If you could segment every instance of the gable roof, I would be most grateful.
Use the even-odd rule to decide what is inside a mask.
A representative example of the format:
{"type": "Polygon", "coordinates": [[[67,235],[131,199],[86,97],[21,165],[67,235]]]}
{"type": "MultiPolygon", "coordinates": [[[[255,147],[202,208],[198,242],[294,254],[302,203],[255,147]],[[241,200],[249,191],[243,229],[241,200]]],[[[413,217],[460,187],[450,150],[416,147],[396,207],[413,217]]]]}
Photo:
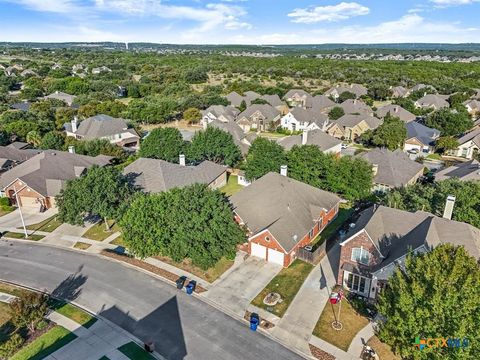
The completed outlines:
{"type": "Polygon", "coordinates": [[[392,97],[405,97],[408,95],[409,91],[408,89],[402,86],[397,86],[391,88],[392,97]]]}
{"type": "Polygon", "coordinates": [[[441,170],[435,173],[435,180],[440,181],[452,178],[458,178],[459,180],[466,181],[476,180],[480,181],[480,162],[474,159],[470,161],[456,164],[441,170]]]}
{"type": "Polygon", "coordinates": [[[326,109],[335,107],[336,105],[337,104],[328,97],[324,95],[317,95],[313,97],[312,104],[312,109],[315,111],[321,111],[326,109]]]}
{"type": "Polygon", "coordinates": [[[73,105],[72,104],[75,100],[76,96],[68,94],[63,92],[55,91],[55,92],[49,95],[45,96],[45,99],[55,99],[60,100],[69,105],[73,105]]]}
{"type": "Polygon", "coordinates": [[[95,165],[102,166],[108,165],[112,157],[101,155],[93,157],[65,152],[48,150],[40,153],[34,156],[3,174],[0,178],[0,187],[4,188],[18,178],[40,194],[44,196],[56,196],[64,186],[67,180],[71,180],[77,178],[85,170],[95,165]]]}
{"type": "Polygon", "coordinates": [[[379,118],[383,119],[385,117],[389,114],[393,117],[396,117],[405,122],[410,122],[415,120],[417,116],[402,107],[398,105],[393,104],[389,104],[384,106],[377,109],[376,114],[379,118]]]}
{"type": "MultiPolygon", "coordinates": [[[[321,151],[327,151],[342,143],[342,141],[334,137],[327,134],[321,130],[316,130],[306,131],[307,141],[306,145],[315,145],[319,147],[321,151]]],[[[290,150],[293,146],[298,145],[302,145],[302,135],[297,135],[286,137],[278,141],[281,146],[287,150],[290,150]]]]}
{"type": "Polygon", "coordinates": [[[225,117],[228,121],[234,121],[236,117],[240,112],[239,110],[234,107],[230,105],[229,106],[217,105],[213,105],[208,108],[202,112],[205,115],[210,113],[216,117],[217,118],[221,116],[225,117]]]}
{"type": "Polygon", "coordinates": [[[344,111],[345,114],[369,114],[367,115],[373,114],[373,110],[361,100],[353,99],[348,99],[344,101],[344,102],[337,106],[341,107],[344,111]]]}
{"type": "Polygon", "coordinates": [[[15,147],[9,146],[13,144],[7,146],[0,146],[0,159],[9,160],[15,162],[21,162],[25,161],[38,154],[42,152],[42,150],[30,149],[19,149],[15,147]]]}
{"type": "Polygon", "coordinates": [[[246,106],[250,105],[252,101],[257,99],[261,97],[261,95],[253,91],[249,91],[245,92],[243,96],[234,91],[233,91],[226,96],[227,100],[231,103],[232,106],[239,107],[244,100],[246,104],[246,106]]]}
{"type": "Polygon", "coordinates": [[[349,92],[352,93],[358,98],[362,96],[367,94],[368,92],[367,88],[362,85],[358,84],[352,84],[348,85],[339,85],[331,88],[324,93],[328,96],[336,92],[339,96],[340,95],[345,92],[349,92]]]}
{"type": "Polygon", "coordinates": [[[14,103],[10,105],[10,107],[11,109],[25,111],[25,112],[29,110],[32,104],[32,103],[27,101],[23,101],[23,102],[14,103]]]}
{"type": "Polygon", "coordinates": [[[205,161],[195,166],[184,166],[172,163],[162,160],[146,158],[140,158],[124,168],[123,174],[129,177],[129,181],[144,191],[150,193],[156,193],[166,191],[176,187],[183,187],[197,183],[206,184],[210,184],[227,170],[226,167],[219,165],[209,161],[205,161]]]}
{"type": "Polygon", "coordinates": [[[436,129],[428,127],[417,122],[410,122],[405,124],[407,131],[407,140],[410,139],[415,138],[421,142],[422,144],[431,146],[434,142],[440,135],[440,131],[436,129]]]}
{"type": "Polygon", "coordinates": [[[340,199],[337,195],[319,189],[279,174],[270,172],[230,197],[234,210],[254,235],[262,231],[268,229],[285,251],[290,252],[305,235],[314,227],[322,209],[328,211],[333,208],[339,203],[340,199]]]}
{"type": "Polygon", "coordinates": [[[362,115],[355,115],[347,114],[332,122],[332,124],[336,124],[342,127],[347,127],[351,128],[358,125],[364,120],[371,130],[375,129],[383,123],[383,121],[375,117],[364,114],[362,115]]]}
{"type": "Polygon", "coordinates": [[[276,107],[281,106],[286,106],[286,103],[282,101],[278,95],[276,94],[272,95],[264,95],[260,98],[266,101],[272,106],[276,107]]]}
{"type": "Polygon", "coordinates": [[[476,129],[465,134],[461,137],[458,139],[458,143],[461,145],[469,141],[473,141],[479,148],[480,146],[480,129],[476,129]]]}
{"type": "Polygon", "coordinates": [[[469,107],[473,110],[478,111],[480,111],[480,100],[474,99],[464,102],[464,105],[469,107]]]}
{"type": "Polygon", "coordinates": [[[377,148],[377,149],[363,153],[358,156],[368,161],[370,164],[379,166],[377,173],[374,177],[374,183],[386,185],[393,187],[400,187],[404,186],[418,174],[424,167],[423,165],[412,160],[404,152],[399,149],[392,152],[384,148],[382,149],[377,148]]]}
{"type": "Polygon", "coordinates": [[[246,142],[242,141],[246,138],[246,135],[240,126],[235,122],[230,122],[226,123],[218,120],[214,120],[207,125],[212,126],[216,128],[220,129],[232,135],[234,143],[239,147],[241,151],[244,155],[248,152],[249,146],[246,142]]]}
{"type": "Polygon", "coordinates": [[[423,107],[434,107],[437,109],[443,108],[445,107],[449,107],[449,103],[445,100],[449,97],[447,95],[427,94],[415,102],[418,106],[423,107]]]}
{"type": "Polygon", "coordinates": [[[95,139],[122,133],[128,131],[128,125],[125,119],[111,117],[111,116],[101,114],[89,118],[81,122],[78,126],[77,132],[75,134],[79,135],[86,139],[95,139]]]}
{"type": "Polygon", "coordinates": [[[280,115],[280,112],[274,107],[268,104],[255,104],[250,106],[244,111],[238,115],[237,119],[240,119],[244,117],[246,118],[250,118],[254,113],[258,111],[259,112],[264,116],[267,121],[267,122],[272,121],[278,116],[280,115]]]}

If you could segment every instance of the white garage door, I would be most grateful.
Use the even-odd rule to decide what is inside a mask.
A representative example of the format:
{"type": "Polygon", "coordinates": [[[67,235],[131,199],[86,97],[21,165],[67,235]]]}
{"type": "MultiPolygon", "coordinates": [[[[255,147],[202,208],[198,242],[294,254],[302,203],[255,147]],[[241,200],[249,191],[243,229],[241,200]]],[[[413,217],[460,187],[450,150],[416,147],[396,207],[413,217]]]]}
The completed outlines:
{"type": "Polygon", "coordinates": [[[20,198],[21,206],[26,207],[35,207],[40,208],[40,204],[37,202],[37,198],[22,196],[20,198]]]}
{"type": "Polygon", "coordinates": [[[254,256],[264,259],[266,259],[267,249],[267,248],[263,246],[252,242],[251,245],[251,255],[254,256]]]}
{"type": "Polygon", "coordinates": [[[272,249],[268,249],[268,262],[275,263],[283,266],[284,264],[284,253],[272,249]]]}

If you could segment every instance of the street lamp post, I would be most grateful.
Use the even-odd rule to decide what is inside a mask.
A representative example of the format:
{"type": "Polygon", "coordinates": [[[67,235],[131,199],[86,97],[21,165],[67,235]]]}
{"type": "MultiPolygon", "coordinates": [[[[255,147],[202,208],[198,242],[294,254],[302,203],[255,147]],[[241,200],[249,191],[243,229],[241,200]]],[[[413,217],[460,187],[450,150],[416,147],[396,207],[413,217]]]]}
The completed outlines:
{"type": "Polygon", "coordinates": [[[18,197],[18,193],[16,190],[15,186],[13,187],[16,201],[18,207],[21,220],[25,236],[25,238],[28,238],[28,235],[22,212],[21,207],[21,205],[18,197]]]}

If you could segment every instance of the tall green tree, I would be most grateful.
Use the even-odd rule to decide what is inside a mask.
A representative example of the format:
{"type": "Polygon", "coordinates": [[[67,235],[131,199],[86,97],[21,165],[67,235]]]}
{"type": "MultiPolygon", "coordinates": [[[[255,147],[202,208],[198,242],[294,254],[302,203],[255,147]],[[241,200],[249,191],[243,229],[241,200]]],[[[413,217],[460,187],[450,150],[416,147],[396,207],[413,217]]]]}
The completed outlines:
{"type": "Polygon", "coordinates": [[[99,216],[104,220],[107,231],[109,227],[107,219],[113,219],[118,220],[126,209],[135,191],[124,176],[115,167],[101,167],[95,166],[88,170],[86,174],[74,180],[68,181],[66,186],[56,197],[56,203],[59,210],[58,216],[61,221],[74,225],[83,225],[84,221],[87,216],[99,216]]]}
{"type": "Polygon", "coordinates": [[[279,172],[281,166],[286,164],[286,155],[283,147],[276,142],[260,137],[253,141],[252,145],[249,150],[246,160],[245,169],[245,174],[247,179],[252,180],[258,179],[269,172],[279,172]]]}
{"type": "Polygon", "coordinates": [[[15,327],[19,329],[26,327],[32,334],[35,330],[38,323],[43,319],[47,312],[48,308],[47,304],[48,298],[47,296],[41,293],[33,292],[29,292],[22,294],[11,302],[9,307],[10,307],[11,320],[15,327]]]}
{"type": "Polygon", "coordinates": [[[238,163],[241,158],[241,152],[235,143],[231,134],[214,127],[208,127],[206,130],[197,132],[192,139],[191,143],[187,151],[188,159],[194,161],[210,160],[216,163],[232,166],[238,163]]]}
{"type": "Polygon", "coordinates": [[[229,202],[222,193],[210,189],[205,185],[196,184],[185,188],[176,188],[170,191],[152,195],[140,195],[131,204],[121,220],[120,224],[124,232],[124,240],[127,246],[132,253],[142,258],[157,255],[169,256],[175,261],[181,261],[189,257],[194,265],[207,269],[215,264],[223,257],[234,258],[236,250],[236,245],[245,241],[245,233],[235,221],[229,202]]]}
{"type": "Polygon", "coordinates": [[[444,153],[450,150],[458,149],[459,145],[459,144],[458,140],[454,137],[450,136],[443,136],[445,137],[441,137],[436,140],[435,147],[439,152],[444,153]]]}
{"type": "Polygon", "coordinates": [[[139,154],[140,157],[153,158],[178,163],[179,159],[179,155],[185,151],[185,144],[182,136],[179,130],[175,128],[158,128],[151,131],[149,135],[141,142],[139,154]]]}
{"type": "Polygon", "coordinates": [[[405,141],[407,136],[407,131],[405,125],[406,124],[397,117],[393,117],[389,114],[387,114],[384,119],[384,122],[376,129],[372,131],[370,143],[378,147],[385,147],[392,151],[403,147],[405,141]]]}
{"type": "Polygon", "coordinates": [[[328,117],[332,120],[336,120],[345,115],[344,109],[338,106],[336,106],[332,108],[328,114],[328,117]]]}
{"type": "Polygon", "coordinates": [[[464,107],[460,107],[453,109],[442,109],[434,112],[428,116],[425,123],[427,127],[431,127],[437,129],[441,132],[442,136],[453,136],[461,134],[469,130],[473,127],[473,121],[464,107]]]}
{"type": "Polygon", "coordinates": [[[52,131],[45,134],[42,139],[39,146],[41,149],[45,149],[62,150],[63,147],[65,142],[65,138],[63,134],[60,132],[54,131],[52,131]]]}
{"type": "Polygon", "coordinates": [[[416,255],[410,254],[406,259],[404,269],[398,268],[390,278],[387,287],[379,294],[378,311],[387,318],[380,329],[379,336],[382,341],[392,346],[393,350],[404,358],[425,360],[446,359],[475,359],[479,357],[480,341],[480,333],[477,328],[480,321],[480,270],[477,259],[468,254],[464,247],[455,247],[448,243],[437,247],[430,252],[416,255]],[[416,337],[425,339],[442,337],[449,338],[468,339],[469,345],[463,348],[448,347],[438,348],[426,346],[422,351],[412,345],[416,337]]]}
{"type": "Polygon", "coordinates": [[[338,98],[338,102],[341,103],[347,100],[352,99],[356,99],[356,95],[354,93],[347,91],[345,91],[340,94],[338,98]]]}

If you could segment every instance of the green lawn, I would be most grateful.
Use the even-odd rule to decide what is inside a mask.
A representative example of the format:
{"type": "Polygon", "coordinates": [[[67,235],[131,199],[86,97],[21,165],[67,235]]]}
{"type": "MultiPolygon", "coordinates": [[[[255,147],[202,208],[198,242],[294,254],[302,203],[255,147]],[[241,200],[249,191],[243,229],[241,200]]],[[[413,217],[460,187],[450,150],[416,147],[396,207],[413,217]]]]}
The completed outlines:
{"type": "Polygon", "coordinates": [[[312,270],[314,266],[298,259],[297,259],[287,268],[282,269],[272,280],[256,297],[252,302],[252,304],[271,312],[277,316],[282,317],[308,275],[312,270]],[[265,296],[271,292],[279,293],[283,301],[272,307],[269,307],[263,303],[265,296]]]}
{"type": "MultiPolygon", "coordinates": [[[[25,239],[25,235],[23,234],[25,233],[10,232],[8,232],[2,236],[16,239],[25,239]]],[[[44,237],[43,235],[31,234],[26,239],[36,241],[43,239],[44,237]]]]}
{"type": "Polygon", "coordinates": [[[429,154],[427,157],[426,155],[426,159],[437,160],[442,160],[442,156],[440,154],[434,153],[433,154],[429,154]]]}
{"type": "Polygon", "coordinates": [[[345,204],[341,204],[337,217],[312,241],[312,245],[315,248],[321,245],[325,241],[337,232],[340,228],[351,215],[353,212],[351,205],[345,204]]]}
{"type": "Polygon", "coordinates": [[[60,326],[55,326],[47,332],[36,339],[24,347],[13,356],[10,360],[38,360],[43,359],[76,338],[77,336],[69,331],[60,326]]]}
{"type": "Polygon", "coordinates": [[[13,211],[15,209],[12,207],[0,207],[0,217],[9,213],[13,211]]]}
{"type": "Polygon", "coordinates": [[[118,348],[118,350],[130,359],[135,360],[155,360],[155,358],[135,343],[134,342],[130,342],[118,348]]]}
{"type": "Polygon", "coordinates": [[[77,249],[84,250],[86,250],[91,247],[91,244],[83,242],[76,242],[73,247],[77,249]]]}
{"type": "Polygon", "coordinates": [[[0,343],[8,339],[9,335],[11,331],[11,327],[6,324],[8,324],[11,317],[10,311],[10,307],[7,303],[0,302],[0,343]]]}
{"type": "MultiPolygon", "coordinates": [[[[327,303],[314,329],[313,334],[314,335],[336,346],[345,351],[348,351],[348,348],[353,339],[360,330],[368,324],[368,319],[358,314],[346,299],[344,299],[341,306],[340,321],[343,325],[343,329],[339,331],[332,329],[331,323],[335,320],[332,309],[332,305],[328,302],[327,303]]],[[[333,305],[334,313],[338,314],[339,305],[333,305]]]]}
{"type": "Polygon", "coordinates": [[[116,245],[119,246],[126,247],[124,242],[123,240],[123,236],[121,235],[119,236],[110,242],[110,244],[116,245]]]}
{"type": "Polygon", "coordinates": [[[228,178],[227,185],[226,185],[219,190],[224,193],[225,193],[226,196],[230,196],[241,190],[244,187],[238,184],[238,177],[235,175],[230,175],[228,178]]]}
{"type": "Polygon", "coordinates": [[[118,231],[120,231],[120,229],[116,223],[112,220],[108,220],[108,223],[110,227],[109,231],[106,231],[106,229],[104,221],[102,221],[96,224],[87,230],[82,236],[92,240],[98,241],[102,241],[109,237],[111,235],[118,231]]]}
{"type": "Polygon", "coordinates": [[[97,320],[97,319],[81,309],[71,304],[60,301],[51,300],[49,306],[57,312],[67,317],[83,326],[83,327],[88,328],[94,324],[97,320]]]}
{"type": "Polygon", "coordinates": [[[52,232],[62,224],[63,223],[59,221],[57,215],[55,215],[39,223],[27,226],[27,229],[30,230],[41,231],[48,232],[52,232]]]}

